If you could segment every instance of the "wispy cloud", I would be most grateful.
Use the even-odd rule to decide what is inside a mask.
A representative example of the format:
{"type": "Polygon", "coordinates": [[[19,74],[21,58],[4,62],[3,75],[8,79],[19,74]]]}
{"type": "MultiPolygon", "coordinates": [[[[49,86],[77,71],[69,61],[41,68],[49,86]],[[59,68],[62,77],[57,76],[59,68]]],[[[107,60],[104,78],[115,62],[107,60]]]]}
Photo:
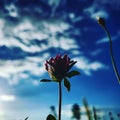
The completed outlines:
{"type": "Polygon", "coordinates": [[[49,56],[49,54],[45,54],[41,57],[33,57],[35,58],[29,57],[23,60],[13,60],[15,61],[9,60],[5,60],[7,61],[1,60],[0,63],[1,67],[0,68],[1,72],[0,73],[0,78],[6,79],[10,85],[17,84],[18,84],[21,79],[30,79],[28,78],[32,76],[32,75],[36,76],[40,76],[40,75],[44,74],[44,67],[43,67],[45,59],[47,59],[49,56]],[[39,65],[40,63],[40,67],[39,65]]]}
{"type": "Polygon", "coordinates": [[[99,16],[99,17],[108,18],[109,17],[108,13],[102,10],[97,12],[96,12],[92,14],[91,13],[91,17],[95,19],[99,16]]]}
{"type": "Polygon", "coordinates": [[[5,8],[8,12],[8,15],[12,17],[18,17],[18,14],[17,9],[14,4],[8,4],[10,5],[6,5],[5,8]]]}
{"type": "Polygon", "coordinates": [[[92,18],[95,19],[99,16],[100,17],[106,18],[106,20],[109,16],[109,14],[104,10],[99,9],[94,3],[93,6],[90,7],[85,9],[84,10],[85,13],[92,18]]]}
{"type": "MultiPolygon", "coordinates": [[[[100,44],[104,43],[109,42],[108,37],[105,37],[101,39],[96,41],[96,44],[100,44]]],[[[112,41],[113,41],[117,40],[120,36],[120,31],[118,31],[117,34],[111,37],[112,41]]]]}
{"type": "Polygon", "coordinates": [[[108,67],[106,66],[102,63],[98,61],[91,61],[85,57],[77,57],[79,58],[74,58],[77,62],[76,67],[77,67],[83,71],[86,75],[91,75],[92,73],[92,71],[98,71],[100,69],[105,69],[108,67]]]}
{"type": "MultiPolygon", "coordinates": [[[[68,29],[72,26],[68,23],[67,23],[62,19],[55,19],[51,18],[48,20],[41,20],[38,24],[38,22],[34,24],[33,23],[34,20],[26,18],[23,17],[22,21],[15,25],[10,25],[12,26],[6,25],[7,20],[4,23],[4,19],[0,19],[0,24],[3,26],[0,28],[0,32],[2,35],[0,38],[0,47],[6,47],[13,56],[10,58],[5,59],[3,55],[8,55],[4,53],[9,51],[6,51],[2,51],[3,53],[1,56],[4,60],[1,59],[0,62],[1,67],[0,68],[1,72],[0,73],[0,78],[7,80],[10,85],[18,84],[20,80],[32,79],[32,75],[38,77],[44,74],[45,72],[44,67],[43,65],[45,60],[49,58],[53,51],[49,51],[50,48],[57,48],[58,52],[60,52],[59,49],[63,50],[68,51],[72,50],[71,54],[79,54],[79,46],[74,38],[69,37],[70,31],[64,33],[64,31],[70,30],[68,29]],[[19,59],[14,59],[14,58],[14,54],[19,56],[20,58],[20,54],[22,54],[23,58],[19,59]],[[13,51],[13,48],[18,48],[21,50],[18,54],[16,51],[13,51]],[[34,53],[38,53],[35,56],[34,53]],[[10,30],[11,32],[8,31],[10,30]]],[[[34,81],[33,84],[37,86],[37,82],[34,81]]],[[[79,32],[75,30],[75,34],[79,32]]]]}
{"type": "MultiPolygon", "coordinates": [[[[6,23],[3,23],[4,20],[1,20],[2,28],[0,29],[1,35],[2,33],[0,44],[0,46],[6,46],[9,48],[17,47],[26,52],[33,53],[34,53],[47,50],[52,47],[59,47],[66,50],[67,48],[67,50],[77,46],[75,43],[75,41],[68,36],[66,36],[67,35],[67,31],[65,36],[64,37],[64,31],[69,29],[70,27],[71,26],[67,23],[63,21],[65,20],[60,19],[52,20],[41,20],[40,24],[36,23],[37,24],[33,25],[33,21],[28,19],[25,19],[23,18],[22,22],[13,26],[6,26],[6,23]],[[62,35],[58,37],[58,33],[62,35]],[[73,45],[73,46],[70,45],[74,44],[73,45]],[[11,32],[8,31],[10,30],[11,32]],[[71,42],[72,40],[72,44],[71,42]]],[[[75,33],[76,35],[76,32],[75,33]]]]}
{"type": "MultiPolygon", "coordinates": [[[[0,71],[1,71],[0,74],[0,78],[6,79],[10,85],[18,84],[20,80],[26,80],[31,78],[29,77],[35,76],[39,77],[43,75],[45,73],[44,64],[45,60],[49,58],[51,56],[48,54],[44,54],[40,57],[27,57],[23,60],[13,60],[15,61],[9,60],[5,60],[7,61],[1,60],[0,63],[1,64],[0,71]]],[[[77,61],[76,67],[80,69],[87,75],[91,75],[92,73],[92,71],[96,71],[100,69],[106,69],[106,66],[98,61],[93,61],[91,62],[88,58],[84,57],[76,57],[72,59],[78,60],[77,61]]],[[[33,84],[36,85],[37,85],[37,82],[34,81],[33,84]]]]}
{"type": "MultiPolygon", "coordinates": [[[[55,98],[50,97],[54,95],[49,92],[52,92],[56,92],[53,85],[49,91],[46,84],[44,88],[39,82],[39,79],[47,74],[44,68],[44,64],[45,60],[57,53],[61,52],[70,54],[77,62],[76,67],[86,75],[92,75],[96,71],[100,70],[104,70],[108,67],[98,60],[93,60],[80,53],[84,53],[81,49],[79,38],[83,39],[82,38],[82,33],[83,35],[81,20],[83,23],[83,27],[87,25],[88,33],[91,28],[86,23],[91,21],[87,20],[84,22],[82,21],[86,15],[92,18],[96,18],[98,15],[102,17],[109,18],[109,15],[104,8],[101,11],[101,6],[96,6],[97,2],[93,1],[91,7],[85,9],[86,1],[82,1],[82,8],[78,5],[81,11],[82,11],[85,8],[84,14],[80,15],[81,12],[77,10],[77,5],[73,8],[68,7],[69,1],[63,0],[62,2],[59,0],[46,0],[48,1],[41,0],[38,5],[34,2],[28,2],[21,7],[21,1],[17,0],[15,4],[10,4],[4,8],[9,12],[2,13],[2,9],[0,12],[0,49],[1,47],[0,56],[0,77],[1,81],[4,85],[1,84],[1,92],[5,92],[5,93],[0,94],[0,98],[1,104],[3,107],[0,111],[0,120],[19,119],[24,119],[26,116],[30,116],[30,119],[36,119],[44,120],[50,111],[49,106],[52,100],[54,105],[55,98]],[[61,3],[64,9],[57,9],[61,3]],[[15,55],[19,56],[19,59],[14,57],[15,55]],[[43,6],[41,6],[41,1],[43,1],[43,6]],[[13,49],[17,47],[19,49],[13,49]],[[67,5],[67,9],[65,8],[67,5]],[[17,4],[17,6],[14,5],[17,4]]],[[[62,115],[65,120],[69,120],[72,117],[71,108],[72,105],[63,105],[62,115]]],[[[93,51],[93,55],[97,55],[100,51],[93,51]]],[[[81,105],[82,113],[85,114],[85,111],[81,105]]],[[[83,114],[83,120],[87,120],[86,116],[83,114]]],[[[95,44],[105,43],[103,39],[103,42],[99,42],[95,44]]],[[[99,113],[99,115],[103,115],[103,113],[99,113]]],[[[114,10],[117,8],[113,6],[114,10]]],[[[85,41],[82,41],[84,45],[85,41]]],[[[107,1],[109,0],[104,0],[104,2],[107,1]]],[[[5,4],[8,2],[6,0],[5,4]]],[[[89,94],[87,94],[89,98],[89,94]]]]}
{"type": "Polygon", "coordinates": [[[8,102],[15,101],[16,97],[14,95],[10,95],[5,94],[1,95],[0,96],[0,101],[8,102]]]}

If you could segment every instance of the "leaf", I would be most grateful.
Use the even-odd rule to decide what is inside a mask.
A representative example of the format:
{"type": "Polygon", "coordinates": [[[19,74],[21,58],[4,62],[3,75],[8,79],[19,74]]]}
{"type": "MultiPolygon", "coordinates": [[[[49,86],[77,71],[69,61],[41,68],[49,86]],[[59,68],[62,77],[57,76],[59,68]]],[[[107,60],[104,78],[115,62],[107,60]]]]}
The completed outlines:
{"type": "Polygon", "coordinates": [[[52,77],[52,81],[57,82],[58,82],[58,81],[54,75],[50,76],[52,77]]]}
{"type": "Polygon", "coordinates": [[[23,120],[28,120],[29,117],[27,117],[23,120]]]}
{"type": "Polygon", "coordinates": [[[44,79],[40,80],[40,82],[51,82],[52,80],[47,79],[44,79]]]}
{"type": "Polygon", "coordinates": [[[50,114],[48,115],[46,120],[56,120],[56,118],[52,115],[50,114]]]}
{"type": "Polygon", "coordinates": [[[65,77],[64,80],[64,85],[68,91],[69,93],[71,85],[70,84],[69,79],[68,81],[65,77]]]}
{"type": "Polygon", "coordinates": [[[70,71],[66,76],[69,78],[74,77],[72,76],[80,75],[80,72],[73,70],[75,71],[70,71]]]}

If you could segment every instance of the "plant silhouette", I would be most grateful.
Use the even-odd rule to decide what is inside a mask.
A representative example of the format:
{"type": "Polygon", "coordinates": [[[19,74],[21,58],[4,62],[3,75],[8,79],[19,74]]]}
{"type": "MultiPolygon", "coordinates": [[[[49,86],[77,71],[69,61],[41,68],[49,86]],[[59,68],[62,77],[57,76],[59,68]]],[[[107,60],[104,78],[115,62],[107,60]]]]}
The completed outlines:
{"type": "Polygon", "coordinates": [[[71,110],[73,115],[72,118],[75,118],[76,120],[80,120],[81,116],[80,115],[80,108],[78,104],[75,104],[73,105],[71,110]]]}

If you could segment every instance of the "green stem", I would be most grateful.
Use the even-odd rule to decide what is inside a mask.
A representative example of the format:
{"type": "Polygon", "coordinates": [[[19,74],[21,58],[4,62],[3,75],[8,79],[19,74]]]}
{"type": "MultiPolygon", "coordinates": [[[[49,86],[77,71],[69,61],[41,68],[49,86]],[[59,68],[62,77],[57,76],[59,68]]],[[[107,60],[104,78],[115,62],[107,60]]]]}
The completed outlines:
{"type": "Polygon", "coordinates": [[[61,111],[62,99],[62,91],[61,80],[59,83],[59,107],[58,116],[58,120],[61,120],[61,111]]]}
{"type": "Polygon", "coordinates": [[[112,42],[110,34],[108,30],[105,25],[102,25],[102,26],[106,33],[109,39],[110,52],[110,56],[111,58],[112,64],[114,71],[120,85],[120,78],[117,68],[114,58],[113,53],[112,46],[112,42]]]}

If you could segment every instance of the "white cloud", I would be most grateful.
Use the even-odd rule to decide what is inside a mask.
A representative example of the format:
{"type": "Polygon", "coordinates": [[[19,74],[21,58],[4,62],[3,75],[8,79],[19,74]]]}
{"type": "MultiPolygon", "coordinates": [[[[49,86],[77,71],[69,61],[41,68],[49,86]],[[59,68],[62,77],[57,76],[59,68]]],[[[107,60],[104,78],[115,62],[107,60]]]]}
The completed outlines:
{"type": "Polygon", "coordinates": [[[10,5],[6,5],[5,8],[7,11],[8,9],[8,14],[13,17],[18,17],[17,9],[14,4],[8,4],[10,5]]]}
{"type": "MultiPolygon", "coordinates": [[[[62,49],[69,50],[73,48],[77,48],[75,47],[79,45],[77,45],[74,40],[69,37],[69,33],[65,33],[67,34],[65,36],[61,36],[58,38],[56,37],[57,33],[64,33],[64,31],[69,29],[71,26],[67,23],[63,21],[65,20],[59,19],[52,19],[45,21],[47,20],[41,20],[41,21],[38,25],[38,22],[33,24],[33,21],[26,18],[23,18],[22,22],[19,23],[19,24],[12,26],[8,26],[4,23],[2,19],[1,19],[0,23],[3,24],[2,27],[1,29],[0,27],[0,32],[2,35],[0,38],[1,38],[0,45],[1,46],[5,45],[6,46],[9,48],[13,47],[17,47],[22,49],[22,50],[26,52],[33,53],[47,50],[52,47],[61,47],[62,49]],[[36,39],[41,42],[40,43],[39,45],[35,42],[33,41],[36,39]],[[12,32],[9,32],[10,31],[12,32]]],[[[74,32],[75,34],[79,34],[81,33],[76,30],[74,32]]]]}
{"type": "Polygon", "coordinates": [[[2,115],[6,114],[2,111],[0,111],[0,116],[4,116],[2,115]]]}
{"type": "Polygon", "coordinates": [[[68,118],[72,117],[72,113],[71,110],[72,104],[66,104],[68,105],[63,105],[62,110],[62,114],[63,116],[68,118]]]}
{"type": "Polygon", "coordinates": [[[48,22],[44,21],[43,22],[44,31],[46,31],[46,33],[49,33],[53,35],[57,33],[57,32],[64,33],[62,32],[66,30],[70,27],[69,24],[65,22],[61,19],[54,20],[54,19],[51,21],[46,21],[48,22]]]}
{"type": "Polygon", "coordinates": [[[108,13],[102,10],[97,12],[96,12],[91,15],[91,17],[95,19],[99,16],[99,17],[106,18],[106,20],[109,16],[108,13]]]}
{"type": "MultiPolygon", "coordinates": [[[[101,39],[96,41],[96,44],[99,44],[109,42],[109,41],[108,37],[105,37],[101,39]]],[[[112,41],[113,41],[117,40],[120,36],[120,31],[118,31],[116,35],[112,36],[111,37],[112,41]]]]}
{"type": "Polygon", "coordinates": [[[23,51],[32,53],[37,52],[42,50],[43,49],[38,46],[30,45],[32,46],[27,46],[19,41],[18,41],[14,38],[10,37],[6,37],[6,38],[1,39],[0,44],[0,46],[3,46],[4,45],[10,48],[13,47],[17,47],[22,49],[23,51]]]}
{"type": "Polygon", "coordinates": [[[96,44],[99,44],[109,42],[108,38],[106,37],[105,37],[101,39],[96,42],[96,44]]]}
{"type": "MultiPolygon", "coordinates": [[[[39,57],[26,57],[26,59],[22,60],[13,60],[15,61],[9,60],[5,60],[7,61],[1,60],[0,63],[0,67],[1,65],[0,69],[1,73],[0,71],[0,78],[3,78],[7,80],[10,85],[18,84],[20,80],[26,80],[30,78],[32,76],[40,76],[44,74],[45,72],[44,64],[45,60],[49,58],[50,56],[50,55],[46,53],[47,54],[43,54],[43,56],[39,57]]],[[[88,59],[89,58],[81,57],[75,57],[77,58],[72,58],[77,61],[76,67],[82,70],[83,70],[83,72],[87,75],[91,75],[92,73],[92,71],[96,71],[100,69],[106,69],[106,66],[101,63],[97,61],[90,62],[88,59]]],[[[35,81],[33,81],[33,84],[35,85],[39,84],[35,81]]]]}
{"type": "MultiPolygon", "coordinates": [[[[71,111],[73,104],[65,104],[67,105],[63,105],[62,110],[62,115],[65,117],[70,117],[68,118],[72,117],[72,111],[71,111]]],[[[85,106],[80,106],[80,112],[84,114],[86,111],[84,107],[85,106]]],[[[78,103],[78,105],[79,105],[79,104],[78,103]]],[[[91,109],[92,109],[92,108],[91,107],[91,109]]]]}
{"type": "Polygon", "coordinates": [[[38,86],[40,83],[41,82],[37,80],[33,80],[32,83],[33,85],[38,86]]]}
{"type": "Polygon", "coordinates": [[[52,10],[51,16],[53,16],[55,11],[56,11],[56,9],[59,5],[60,4],[60,0],[48,0],[48,4],[51,6],[52,10]]]}
{"type": "Polygon", "coordinates": [[[80,21],[84,19],[83,18],[82,16],[76,17],[75,16],[72,12],[70,15],[69,13],[69,16],[72,22],[75,23],[80,21]]]}
{"type": "Polygon", "coordinates": [[[1,120],[5,120],[4,117],[6,113],[1,109],[0,110],[0,118],[1,120]]]}
{"type": "Polygon", "coordinates": [[[8,102],[15,101],[16,97],[14,95],[10,95],[4,94],[5,95],[0,95],[0,101],[3,101],[8,102]]]}
{"type": "MultiPolygon", "coordinates": [[[[69,50],[74,49],[77,54],[79,53],[79,47],[75,41],[74,39],[69,38],[69,34],[68,36],[61,36],[58,38],[56,38],[57,33],[64,33],[65,30],[69,29],[69,24],[65,22],[61,19],[56,20],[47,20],[41,21],[40,25],[38,25],[38,23],[34,25],[33,24],[30,20],[23,19],[23,22],[19,24],[14,27],[14,26],[11,27],[11,31],[9,35],[6,36],[7,33],[9,33],[7,27],[5,28],[5,25],[3,26],[5,29],[6,30],[2,32],[4,33],[2,37],[1,36],[0,46],[1,46],[5,45],[6,47],[11,48],[17,47],[26,52],[32,53],[44,51],[48,50],[48,49],[53,47],[56,48],[60,48],[65,50],[69,50]],[[44,39],[44,40],[47,44],[44,43],[44,42],[40,44],[40,47],[38,44],[31,44],[31,40],[34,43],[34,39],[36,39],[40,41],[44,39]],[[18,40],[17,38],[18,36],[18,40]]],[[[1,60],[0,63],[1,65],[0,70],[1,70],[0,74],[0,78],[3,78],[7,80],[10,85],[18,84],[21,79],[27,79],[31,76],[39,76],[44,74],[45,72],[44,66],[42,65],[47,58],[51,56],[48,54],[50,53],[46,52],[40,57],[26,57],[25,59],[15,60],[5,60],[7,61],[1,60]]],[[[36,85],[36,81],[32,84],[36,85]]],[[[4,20],[1,20],[1,25],[3,21],[4,20]]],[[[3,31],[0,28],[1,32],[3,31]]]]}
{"type": "MultiPolygon", "coordinates": [[[[40,52],[44,52],[42,56],[38,57],[27,57],[27,55],[25,59],[13,60],[5,60],[7,61],[1,60],[0,63],[0,78],[6,79],[10,85],[18,84],[20,80],[29,79],[32,75],[35,76],[40,76],[44,74],[45,72],[44,65],[43,67],[44,62],[50,55],[49,53],[44,51],[48,50],[53,47],[56,48],[60,48],[67,51],[71,51],[71,54],[78,55],[82,53],[79,51],[80,45],[78,45],[76,41],[72,38],[71,39],[69,35],[71,31],[65,32],[65,34],[64,35],[64,31],[69,30],[72,26],[65,22],[62,18],[58,19],[50,18],[46,20],[42,20],[38,23],[31,19],[30,20],[27,18],[23,18],[22,22],[14,26],[5,26],[5,24],[1,27],[5,29],[0,29],[1,34],[2,32],[4,33],[2,37],[1,36],[0,46],[4,45],[9,48],[13,48],[16,47],[20,48],[25,52],[33,53],[40,52]],[[34,43],[35,38],[36,39],[41,42],[39,46],[36,42],[34,45],[34,43]],[[63,35],[56,37],[58,33],[62,33],[63,35]],[[9,34],[8,30],[12,30],[9,34]],[[44,41],[43,43],[40,41],[44,41]],[[33,44],[30,43],[33,42],[33,44]]],[[[77,67],[83,70],[85,74],[90,75],[92,71],[96,71],[99,69],[104,69],[103,64],[97,61],[91,62],[87,58],[83,57],[74,58],[78,61],[77,66],[77,67]]],[[[80,31],[75,29],[74,32],[76,35],[80,34],[80,31]]],[[[32,83],[37,86],[37,84],[36,80],[32,83]]],[[[0,24],[5,23],[1,19],[0,24]]]]}
{"type": "Polygon", "coordinates": [[[109,15],[105,10],[101,10],[97,5],[95,2],[93,5],[89,7],[84,9],[84,12],[89,16],[94,19],[95,19],[99,16],[100,17],[106,18],[106,20],[109,16],[109,15]]]}
{"type": "Polygon", "coordinates": [[[90,63],[89,67],[87,68],[92,70],[95,71],[99,69],[104,68],[104,65],[99,62],[95,61],[95,62],[90,63]]]}
{"type": "Polygon", "coordinates": [[[39,57],[33,57],[35,58],[29,57],[24,60],[16,60],[14,61],[10,60],[5,60],[7,61],[1,60],[0,63],[0,67],[1,65],[0,69],[1,73],[0,71],[0,78],[3,78],[7,80],[10,85],[18,84],[21,79],[28,79],[31,75],[40,76],[44,74],[45,70],[44,66],[44,62],[49,56],[49,54],[44,54],[43,56],[39,57]],[[39,64],[41,65],[38,65],[39,64]],[[26,72],[28,73],[25,73],[26,72]]]}
{"type": "Polygon", "coordinates": [[[0,17],[0,22],[1,30],[0,28],[1,32],[4,26],[5,21],[1,18],[0,17]]]}
{"type": "Polygon", "coordinates": [[[83,70],[83,72],[87,75],[91,75],[92,73],[92,71],[96,71],[100,69],[106,69],[107,67],[103,64],[98,61],[96,61],[90,62],[87,58],[83,57],[78,57],[73,59],[77,61],[76,66],[77,67],[82,70],[83,70]]]}
{"type": "Polygon", "coordinates": [[[74,40],[70,38],[61,37],[60,39],[60,43],[59,43],[61,48],[67,50],[75,48],[73,49],[76,49],[80,47],[76,44],[75,40],[74,40]]]}

